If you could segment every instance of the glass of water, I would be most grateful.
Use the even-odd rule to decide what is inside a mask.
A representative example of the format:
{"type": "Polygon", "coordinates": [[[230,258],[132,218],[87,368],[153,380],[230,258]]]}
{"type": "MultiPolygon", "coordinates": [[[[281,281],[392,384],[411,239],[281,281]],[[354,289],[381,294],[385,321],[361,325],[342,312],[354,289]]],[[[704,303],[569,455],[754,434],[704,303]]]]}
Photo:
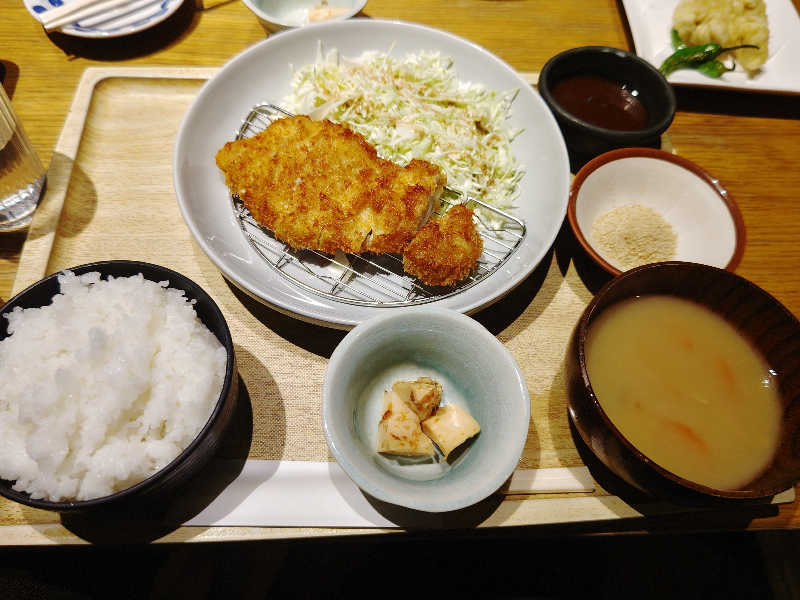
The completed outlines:
{"type": "Polygon", "coordinates": [[[0,84],[0,233],[8,231],[16,231],[27,227],[30,223],[38,203],[45,180],[45,171],[39,158],[30,143],[19,120],[14,113],[10,100],[0,84]]]}

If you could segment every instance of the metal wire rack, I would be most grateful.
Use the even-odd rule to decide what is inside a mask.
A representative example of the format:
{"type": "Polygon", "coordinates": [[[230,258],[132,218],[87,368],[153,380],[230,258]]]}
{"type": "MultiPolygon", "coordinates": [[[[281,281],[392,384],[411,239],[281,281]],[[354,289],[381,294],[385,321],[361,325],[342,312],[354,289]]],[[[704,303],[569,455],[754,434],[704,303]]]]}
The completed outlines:
{"type": "MultiPolygon", "coordinates": [[[[456,285],[444,287],[430,287],[404,272],[401,256],[392,254],[380,255],[356,255],[339,252],[333,257],[313,250],[295,250],[276,238],[271,231],[256,222],[237,195],[231,195],[233,209],[243,232],[251,245],[267,264],[294,285],[334,301],[361,306],[411,306],[439,300],[462,292],[478,283],[499,269],[509,258],[525,237],[526,229],[523,221],[478,199],[468,196],[448,187],[443,194],[439,208],[433,212],[440,215],[456,203],[466,203],[475,209],[476,227],[483,240],[483,251],[472,274],[456,285]]],[[[237,139],[253,136],[262,131],[276,118],[293,115],[277,106],[269,103],[255,105],[243,122],[237,134],[237,139]]]]}

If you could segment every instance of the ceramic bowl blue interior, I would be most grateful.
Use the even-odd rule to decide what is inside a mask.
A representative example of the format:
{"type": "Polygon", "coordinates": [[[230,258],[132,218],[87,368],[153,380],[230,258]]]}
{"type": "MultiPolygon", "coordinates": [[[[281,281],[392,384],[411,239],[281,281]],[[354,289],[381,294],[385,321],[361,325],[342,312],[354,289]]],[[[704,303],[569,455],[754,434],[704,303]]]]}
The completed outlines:
{"type": "MultiPolygon", "coordinates": [[[[270,32],[277,32],[285,29],[304,26],[312,23],[307,22],[309,11],[320,7],[321,3],[317,0],[243,0],[244,4],[256,15],[265,29],[270,32]]],[[[342,20],[356,16],[366,5],[366,0],[329,0],[328,7],[334,10],[334,15],[323,20],[342,20]]]]}
{"type": "Polygon", "coordinates": [[[354,328],[334,351],[324,378],[322,407],[325,434],[332,454],[354,482],[366,493],[385,502],[426,512],[442,512],[460,509],[481,501],[499,489],[517,466],[527,437],[530,417],[530,399],[524,378],[513,356],[491,333],[473,319],[455,311],[424,307],[394,311],[371,319],[354,328]],[[448,460],[389,456],[376,453],[377,426],[381,417],[383,392],[399,379],[414,379],[427,375],[443,384],[442,404],[455,403],[468,410],[481,426],[481,432],[448,460]]]}

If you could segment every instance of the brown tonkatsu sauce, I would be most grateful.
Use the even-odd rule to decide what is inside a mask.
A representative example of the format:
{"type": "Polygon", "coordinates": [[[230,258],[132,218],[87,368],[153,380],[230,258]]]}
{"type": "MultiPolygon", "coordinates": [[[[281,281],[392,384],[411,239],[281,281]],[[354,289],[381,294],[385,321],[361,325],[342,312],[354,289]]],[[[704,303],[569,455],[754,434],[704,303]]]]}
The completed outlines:
{"type": "Polygon", "coordinates": [[[643,129],[647,126],[648,114],[643,104],[637,97],[639,91],[630,89],[613,81],[593,75],[578,75],[566,78],[556,84],[553,90],[553,97],[567,112],[595,126],[622,131],[634,131],[643,129]]]}

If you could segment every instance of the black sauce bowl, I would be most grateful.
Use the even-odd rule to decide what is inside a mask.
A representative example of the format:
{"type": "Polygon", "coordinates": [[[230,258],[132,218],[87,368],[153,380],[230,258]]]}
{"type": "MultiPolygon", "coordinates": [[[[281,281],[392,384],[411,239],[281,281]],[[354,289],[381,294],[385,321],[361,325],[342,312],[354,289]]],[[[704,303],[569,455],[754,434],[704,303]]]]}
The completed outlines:
{"type": "MultiPolygon", "coordinates": [[[[112,260],[86,264],[66,269],[78,275],[91,272],[99,272],[102,278],[137,276],[140,272],[145,279],[157,282],[168,281],[170,288],[183,290],[188,298],[195,300],[194,308],[200,321],[210,330],[225,348],[227,357],[223,385],[208,420],[192,442],[166,466],[146,479],[118,492],[103,497],[79,501],[51,501],[33,498],[27,493],[13,490],[13,482],[0,478],[0,495],[27,506],[63,513],[101,514],[106,510],[122,509],[135,511],[139,507],[164,501],[180,486],[200,474],[214,455],[232,419],[238,395],[238,377],[232,338],[223,314],[211,297],[197,284],[185,276],[162,266],[143,262],[124,260],[112,260]]],[[[4,315],[16,308],[36,308],[48,305],[60,289],[58,279],[59,271],[33,284],[0,307],[0,341],[8,337],[8,322],[4,315]]]]}
{"type": "Polygon", "coordinates": [[[554,115],[564,137],[570,156],[571,166],[574,171],[594,157],[609,150],[626,147],[649,147],[660,148],[660,136],[671,125],[676,109],[676,99],[672,86],[655,67],[646,61],[624,50],[602,46],[588,46],[566,50],[551,58],[542,69],[537,86],[539,93],[554,115]],[[638,92],[637,97],[647,112],[647,121],[644,128],[631,131],[609,129],[592,124],[574,115],[561,106],[554,96],[553,91],[560,81],[577,76],[597,76],[638,92]]]}

